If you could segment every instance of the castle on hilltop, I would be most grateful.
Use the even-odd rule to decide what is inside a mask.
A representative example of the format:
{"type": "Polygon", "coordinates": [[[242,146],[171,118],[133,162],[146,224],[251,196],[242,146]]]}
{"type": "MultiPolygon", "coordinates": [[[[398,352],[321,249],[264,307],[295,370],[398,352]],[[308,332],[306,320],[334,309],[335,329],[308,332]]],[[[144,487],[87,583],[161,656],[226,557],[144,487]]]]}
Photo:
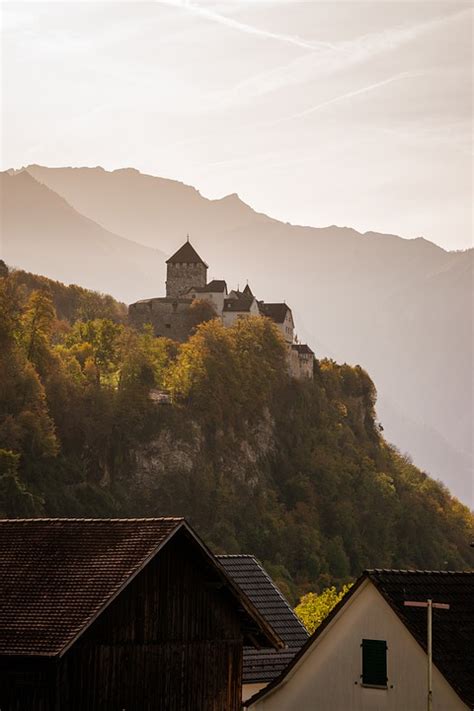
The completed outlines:
{"type": "Polygon", "coordinates": [[[228,292],[226,282],[222,280],[207,281],[207,266],[188,239],[167,261],[166,296],[142,300],[129,305],[129,319],[133,325],[140,327],[147,323],[152,325],[155,335],[168,337],[181,342],[186,341],[196,323],[196,316],[193,312],[193,306],[204,302],[208,307],[208,313],[220,318],[225,327],[232,326],[238,319],[253,316],[264,316],[272,320],[280,330],[286,342],[288,355],[288,366],[291,376],[298,379],[313,377],[314,353],[308,345],[295,342],[294,330],[295,326],[291,309],[286,303],[267,303],[257,300],[248,285],[241,292],[239,289],[228,292]]]}

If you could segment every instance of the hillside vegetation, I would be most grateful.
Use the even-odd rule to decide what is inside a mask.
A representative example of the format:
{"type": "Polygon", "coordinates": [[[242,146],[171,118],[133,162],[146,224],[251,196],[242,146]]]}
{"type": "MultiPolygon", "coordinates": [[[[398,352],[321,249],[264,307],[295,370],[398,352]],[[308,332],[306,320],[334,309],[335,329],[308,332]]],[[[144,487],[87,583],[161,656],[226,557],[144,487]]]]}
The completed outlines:
{"type": "Polygon", "coordinates": [[[256,296],[268,302],[287,300],[294,313],[299,337],[312,345],[318,356],[365,366],[378,388],[378,413],[388,438],[465,502],[474,507],[472,418],[473,392],[470,383],[473,359],[473,250],[451,253],[422,238],[410,239],[374,232],[360,233],[348,226],[296,226],[258,213],[235,194],[209,201],[194,188],[179,182],[144,174],[130,168],[108,171],[101,168],[49,168],[31,164],[27,169],[0,175],[3,202],[0,217],[3,257],[9,264],[54,278],[104,291],[128,303],[162,294],[165,278],[165,256],[174,253],[189,233],[200,255],[210,266],[210,278],[226,279],[230,287],[249,282],[256,296]]]}
{"type": "Polygon", "coordinates": [[[215,319],[199,325],[187,343],[181,345],[132,329],[123,322],[121,305],[104,297],[53,284],[43,279],[15,272],[0,279],[0,514],[4,516],[123,516],[185,515],[215,552],[252,552],[260,558],[292,599],[303,593],[345,583],[368,567],[464,568],[474,563],[469,544],[473,521],[471,513],[440,484],[430,479],[384,441],[375,413],[376,390],[365,370],[325,360],[315,361],[314,382],[294,382],[286,376],[285,346],[274,324],[261,317],[241,321],[227,330],[215,319]],[[157,405],[149,398],[151,388],[168,389],[172,396],[172,405],[157,405]]]}

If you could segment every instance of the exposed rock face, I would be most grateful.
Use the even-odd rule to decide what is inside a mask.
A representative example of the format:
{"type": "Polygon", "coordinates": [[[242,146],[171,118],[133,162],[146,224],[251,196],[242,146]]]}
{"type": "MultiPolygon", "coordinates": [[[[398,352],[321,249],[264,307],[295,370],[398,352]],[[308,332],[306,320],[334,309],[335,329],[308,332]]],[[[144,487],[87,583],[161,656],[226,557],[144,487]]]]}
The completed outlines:
{"type": "Polygon", "coordinates": [[[199,469],[212,463],[220,476],[224,477],[229,483],[238,483],[253,488],[262,477],[262,461],[275,450],[275,424],[267,409],[257,425],[239,434],[221,430],[216,433],[216,444],[212,446],[214,457],[208,452],[211,447],[199,425],[190,421],[185,437],[167,428],[163,429],[157,437],[134,452],[133,480],[135,485],[146,490],[151,497],[158,492],[163,479],[172,476],[191,475],[199,469]]]}

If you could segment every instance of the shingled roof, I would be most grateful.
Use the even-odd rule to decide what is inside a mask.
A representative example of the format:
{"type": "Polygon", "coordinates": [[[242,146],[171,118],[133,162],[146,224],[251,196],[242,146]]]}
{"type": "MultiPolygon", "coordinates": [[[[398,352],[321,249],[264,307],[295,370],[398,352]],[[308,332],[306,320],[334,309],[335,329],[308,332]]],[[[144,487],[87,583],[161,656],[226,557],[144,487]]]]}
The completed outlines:
{"type": "Polygon", "coordinates": [[[227,555],[217,557],[228,574],[245,593],[278,634],[287,647],[278,651],[267,649],[258,650],[248,647],[244,647],[243,679],[244,683],[270,682],[284,670],[308,638],[308,633],[280,591],[256,558],[251,555],[227,555]]]}
{"type": "Polygon", "coordinates": [[[245,296],[239,292],[239,296],[231,298],[224,299],[224,311],[235,312],[249,312],[254,302],[254,297],[245,296]]]}
{"type": "Polygon", "coordinates": [[[156,518],[152,519],[32,519],[0,520],[0,655],[55,656],[64,653],[110,603],[179,530],[195,542],[219,579],[226,585],[235,599],[245,627],[266,643],[282,646],[282,642],[256,608],[229,577],[182,518],[156,518]]]}
{"type": "Polygon", "coordinates": [[[474,571],[445,571],[375,569],[364,572],[293,658],[280,676],[246,702],[246,706],[250,706],[282,683],[318,637],[325,631],[344,606],[362,585],[368,580],[374,585],[426,653],[427,626],[426,611],[415,607],[405,607],[404,601],[426,601],[441,602],[450,604],[450,610],[433,610],[433,662],[447,681],[469,708],[474,708],[474,676],[472,672],[474,627],[474,571]]]}
{"type": "Polygon", "coordinates": [[[198,254],[190,242],[186,241],[165,263],[172,263],[203,264],[207,267],[208,266],[202,259],[198,254]]]}
{"type": "Polygon", "coordinates": [[[291,309],[287,304],[283,303],[269,303],[259,302],[260,312],[265,316],[271,319],[275,322],[280,324],[284,322],[289,311],[291,316],[292,314],[291,309]]]}
{"type": "Polygon", "coordinates": [[[225,280],[218,280],[214,279],[204,286],[202,287],[190,287],[187,293],[194,291],[197,293],[227,293],[227,285],[225,280]]]}
{"type": "Polygon", "coordinates": [[[292,344],[291,348],[300,354],[305,355],[314,355],[314,353],[310,347],[306,344],[292,344]]]}

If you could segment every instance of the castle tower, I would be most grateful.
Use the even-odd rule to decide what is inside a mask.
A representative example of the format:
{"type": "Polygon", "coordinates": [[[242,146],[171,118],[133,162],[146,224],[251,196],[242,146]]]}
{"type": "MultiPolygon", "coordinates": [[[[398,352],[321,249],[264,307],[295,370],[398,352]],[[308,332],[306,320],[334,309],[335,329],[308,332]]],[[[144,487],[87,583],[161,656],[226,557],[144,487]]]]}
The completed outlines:
{"type": "Polygon", "coordinates": [[[167,260],[166,296],[175,298],[181,296],[192,287],[205,287],[207,283],[207,273],[208,265],[203,261],[189,241],[189,236],[187,240],[181,248],[167,260]]]}

